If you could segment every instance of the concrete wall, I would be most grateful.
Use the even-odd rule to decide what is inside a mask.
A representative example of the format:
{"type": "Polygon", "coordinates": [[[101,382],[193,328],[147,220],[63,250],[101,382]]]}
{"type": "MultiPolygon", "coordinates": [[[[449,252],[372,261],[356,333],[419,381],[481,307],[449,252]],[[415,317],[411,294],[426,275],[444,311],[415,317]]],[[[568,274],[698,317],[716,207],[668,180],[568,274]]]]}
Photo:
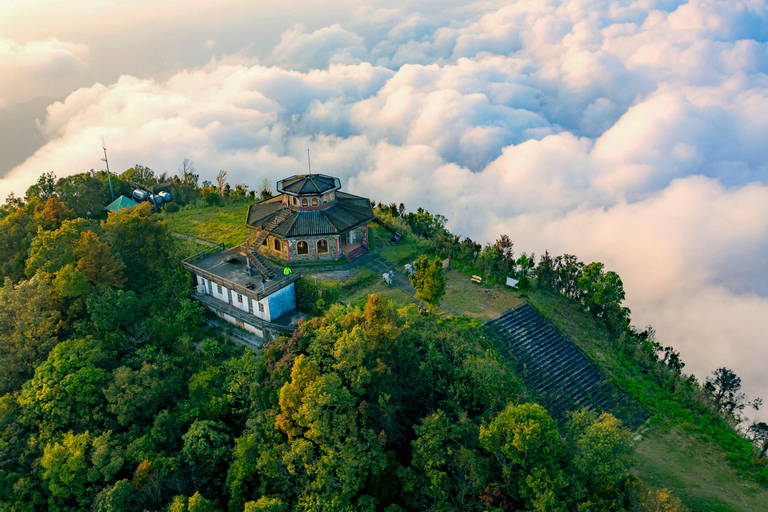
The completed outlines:
{"type": "Polygon", "coordinates": [[[268,303],[267,312],[269,321],[274,321],[280,317],[296,309],[296,296],[294,283],[291,284],[272,294],[265,299],[268,303]]]}
{"type": "Polygon", "coordinates": [[[249,305],[249,297],[245,296],[233,291],[232,294],[232,305],[248,313],[250,312],[249,305]]]}

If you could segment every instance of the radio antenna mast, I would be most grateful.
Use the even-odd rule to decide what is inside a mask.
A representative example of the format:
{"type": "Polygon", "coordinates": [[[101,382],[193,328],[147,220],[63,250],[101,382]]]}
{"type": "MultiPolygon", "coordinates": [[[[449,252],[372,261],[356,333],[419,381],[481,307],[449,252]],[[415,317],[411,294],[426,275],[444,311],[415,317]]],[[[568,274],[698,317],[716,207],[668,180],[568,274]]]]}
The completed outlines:
{"type": "Polygon", "coordinates": [[[106,146],[103,135],[102,138],[102,146],[104,153],[104,158],[100,160],[105,161],[106,167],[106,172],[107,172],[110,189],[112,199],[114,202],[114,193],[111,181],[111,175],[109,169],[107,155],[107,150],[106,146]]]}
{"type": "Polygon", "coordinates": [[[308,159],[308,167],[310,176],[312,174],[311,169],[310,151],[309,147],[308,149],[307,147],[308,159]]]}

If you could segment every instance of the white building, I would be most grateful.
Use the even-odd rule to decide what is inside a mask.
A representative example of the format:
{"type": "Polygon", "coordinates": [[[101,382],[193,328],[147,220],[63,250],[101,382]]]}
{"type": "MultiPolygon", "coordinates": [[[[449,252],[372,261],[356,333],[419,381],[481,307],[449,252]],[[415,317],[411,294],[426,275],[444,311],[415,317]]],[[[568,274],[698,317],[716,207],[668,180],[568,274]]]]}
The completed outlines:
{"type": "Polygon", "coordinates": [[[181,265],[195,275],[196,286],[191,295],[218,316],[230,323],[252,332],[266,341],[283,334],[289,334],[294,329],[281,321],[296,310],[295,282],[299,277],[297,273],[273,275],[267,282],[265,287],[262,283],[262,275],[257,272],[247,272],[251,267],[241,247],[225,250],[222,243],[184,260],[181,265]]]}

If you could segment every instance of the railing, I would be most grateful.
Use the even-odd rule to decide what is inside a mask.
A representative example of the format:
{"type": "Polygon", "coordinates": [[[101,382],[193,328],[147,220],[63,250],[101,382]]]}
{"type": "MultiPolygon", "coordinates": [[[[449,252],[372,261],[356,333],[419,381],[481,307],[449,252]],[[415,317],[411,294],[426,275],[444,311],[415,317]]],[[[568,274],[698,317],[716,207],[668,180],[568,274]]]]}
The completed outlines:
{"type": "Polygon", "coordinates": [[[189,263],[200,260],[210,255],[225,249],[224,243],[219,243],[207,248],[202,251],[182,260],[182,264],[189,263]]]}
{"type": "Polygon", "coordinates": [[[261,319],[223,301],[210,297],[210,296],[192,291],[190,295],[194,299],[235,318],[235,319],[258,327],[262,329],[283,334],[292,334],[295,330],[295,328],[274,323],[261,319]]]}

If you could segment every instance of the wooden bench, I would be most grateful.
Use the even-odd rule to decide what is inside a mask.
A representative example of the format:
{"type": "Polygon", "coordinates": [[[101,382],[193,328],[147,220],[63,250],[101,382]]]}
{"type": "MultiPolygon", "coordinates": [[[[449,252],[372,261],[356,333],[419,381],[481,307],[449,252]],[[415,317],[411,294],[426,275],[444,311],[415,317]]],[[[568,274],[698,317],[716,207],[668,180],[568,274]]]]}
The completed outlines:
{"type": "Polygon", "coordinates": [[[472,282],[480,284],[482,282],[482,278],[480,276],[474,275],[473,275],[471,279],[472,282]]]}

